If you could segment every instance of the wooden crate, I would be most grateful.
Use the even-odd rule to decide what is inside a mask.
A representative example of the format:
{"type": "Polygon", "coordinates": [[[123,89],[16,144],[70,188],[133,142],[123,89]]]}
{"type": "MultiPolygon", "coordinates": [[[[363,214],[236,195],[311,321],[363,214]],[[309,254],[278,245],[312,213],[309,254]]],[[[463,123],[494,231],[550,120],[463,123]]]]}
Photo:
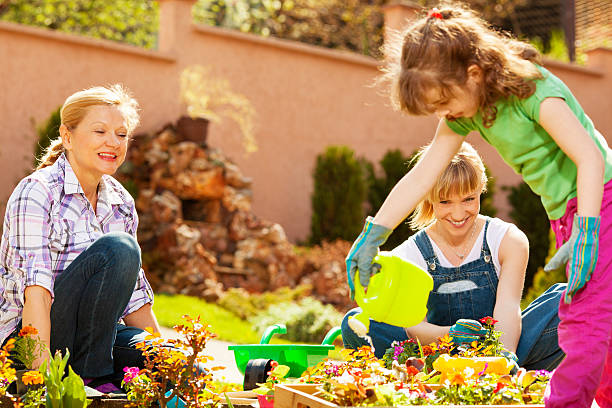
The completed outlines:
{"type": "MultiPolygon", "coordinates": [[[[330,402],[312,395],[316,392],[316,384],[282,384],[275,386],[274,397],[274,408],[338,408],[340,407],[330,402]]],[[[544,408],[544,405],[532,405],[461,405],[456,407],[465,408],[483,408],[487,407],[494,408],[544,408]]],[[[419,406],[423,408],[433,408],[438,406],[429,405],[427,406],[419,406]]],[[[445,405],[445,407],[454,407],[451,405],[445,405]]]]}

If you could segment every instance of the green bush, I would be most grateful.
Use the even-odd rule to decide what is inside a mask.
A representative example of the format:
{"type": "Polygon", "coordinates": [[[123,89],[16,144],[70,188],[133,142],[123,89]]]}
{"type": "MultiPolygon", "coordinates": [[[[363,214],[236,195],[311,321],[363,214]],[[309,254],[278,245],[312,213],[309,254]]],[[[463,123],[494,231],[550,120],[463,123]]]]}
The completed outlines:
{"type": "Polygon", "coordinates": [[[513,187],[505,187],[510,191],[508,199],[512,207],[510,215],[516,226],[520,229],[527,235],[529,242],[529,260],[526,273],[524,292],[531,286],[535,275],[539,268],[545,264],[545,260],[549,251],[550,240],[549,238],[550,224],[548,217],[539,197],[531,191],[528,185],[523,182],[518,185],[513,187]]]}
{"type": "Polygon", "coordinates": [[[493,199],[496,189],[496,184],[495,180],[491,175],[487,167],[485,165],[485,172],[488,178],[486,191],[482,194],[480,200],[481,200],[480,213],[491,217],[495,217],[497,213],[497,209],[493,206],[493,199]]]}
{"type": "MultiPolygon", "coordinates": [[[[371,215],[374,215],[380,208],[392,189],[407,172],[412,168],[414,164],[412,160],[416,152],[409,156],[404,156],[400,149],[388,150],[379,163],[382,170],[382,175],[378,177],[373,165],[369,163],[366,167],[369,187],[367,197],[371,215]]],[[[391,250],[406,240],[411,235],[416,232],[410,228],[407,218],[395,229],[386,242],[381,248],[383,250],[391,250]]]]}
{"type": "Polygon", "coordinates": [[[37,128],[38,137],[35,148],[34,161],[34,168],[38,165],[39,161],[52,140],[56,139],[59,135],[59,128],[61,124],[60,110],[59,106],[42,125],[37,128]]]}
{"type": "Polygon", "coordinates": [[[316,165],[314,172],[314,189],[312,197],[312,211],[310,244],[318,244],[324,240],[331,241],[338,239],[351,241],[355,239],[361,230],[364,219],[363,204],[366,198],[367,190],[367,183],[365,177],[365,163],[355,157],[353,150],[345,146],[329,146],[323,154],[317,156],[316,165]]]}
{"type": "Polygon", "coordinates": [[[269,326],[278,323],[286,324],[287,330],[287,334],[283,336],[289,340],[297,342],[314,343],[321,343],[325,335],[331,328],[340,324],[343,316],[330,305],[324,305],[319,301],[311,297],[306,297],[297,302],[286,302],[272,305],[265,311],[250,319],[249,320],[254,326],[257,331],[261,333],[269,326]]]}
{"type": "MultiPolygon", "coordinates": [[[[559,282],[567,282],[565,267],[561,267],[553,271],[547,272],[543,271],[543,266],[538,269],[533,278],[533,283],[527,290],[521,302],[521,305],[524,310],[528,305],[545,291],[553,284],[559,282]]],[[[555,237],[552,228],[549,232],[549,246],[548,255],[545,260],[546,264],[556,252],[555,243],[555,237]]]]}
{"type": "Polygon", "coordinates": [[[242,288],[231,288],[227,290],[217,302],[218,305],[231,312],[243,319],[249,319],[268,309],[271,305],[281,303],[294,302],[304,297],[310,292],[311,288],[309,285],[300,285],[294,288],[283,287],[271,292],[266,292],[258,294],[251,294],[242,288]]]}

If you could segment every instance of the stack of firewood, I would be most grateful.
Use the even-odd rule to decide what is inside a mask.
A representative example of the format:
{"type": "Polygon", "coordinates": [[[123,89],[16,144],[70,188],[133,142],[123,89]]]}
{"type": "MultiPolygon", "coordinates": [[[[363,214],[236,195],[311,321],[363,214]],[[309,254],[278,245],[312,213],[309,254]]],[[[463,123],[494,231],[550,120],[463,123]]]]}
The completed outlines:
{"type": "Polygon", "coordinates": [[[287,240],[282,226],[259,218],[251,210],[251,180],[219,150],[207,147],[205,139],[205,127],[188,118],[182,118],[176,125],[169,125],[156,134],[135,136],[130,147],[128,158],[118,177],[131,191],[135,197],[140,220],[138,235],[143,254],[143,266],[154,289],[159,292],[188,294],[202,297],[207,300],[217,300],[228,287],[241,287],[250,292],[261,292],[281,287],[307,283],[312,286],[312,295],[341,308],[349,307],[345,278],[343,259],[348,250],[348,243],[341,242],[299,251],[287,240]]]}

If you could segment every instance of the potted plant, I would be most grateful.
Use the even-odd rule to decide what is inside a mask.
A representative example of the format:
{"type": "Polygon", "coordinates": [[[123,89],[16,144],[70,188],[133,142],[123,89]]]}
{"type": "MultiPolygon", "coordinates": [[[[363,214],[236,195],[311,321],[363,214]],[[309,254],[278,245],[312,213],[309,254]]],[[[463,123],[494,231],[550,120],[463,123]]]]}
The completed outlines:
{"type": "Polygon", "coordinates": [[[34,362],[42,356],[49,348],[42,342],[38,336],[38,330],[32,326],[26,326],[21,329],[14,343],[14,352],[17,358],[25,367],[25,369],[16,370],[16,376],[17,394],[21,395],[27,392],[29,387],[38,388],[42,386],[43,382],[43,376],[41,372],[33,369],[34,362]]]}
{"type": "MultiPolygon", "coordinates": [[[[211,75],[211,67],[196,66],[186,67],[182,72],[180,78],[180,93],[182,101],[186,104],[189,116],[193,118],[202,118],[212,122],[220,122],[223,117],[233,120],[238,126],[242,134],[242,144],[247,154],[257,151],[257,146],[254,134],[256,111],[247,97],[232,90],[228,80],[221,78],[216,78],[211,75]]],[[[195,123],[199,128],[203,125],[195,123]]]]}

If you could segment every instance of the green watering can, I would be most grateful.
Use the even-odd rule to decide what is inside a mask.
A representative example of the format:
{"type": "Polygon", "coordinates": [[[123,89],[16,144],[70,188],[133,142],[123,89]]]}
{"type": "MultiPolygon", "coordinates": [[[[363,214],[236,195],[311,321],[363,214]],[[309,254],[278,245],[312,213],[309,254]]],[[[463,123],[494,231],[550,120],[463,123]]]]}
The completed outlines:
{"type": "Polygon", "coordinates": [[[426,317],[428,296],[433,287],[433,280],[430,274],[421,268],[388,252],[381,252],[374,258],[374,262],[381,265],[380,272],[372,276],[366,293],[360,283],[359,279],[355,278],[355,299],[363,312],[349,318],[348,324],[359,336],[366,337],[369,330],[370,319],[396,326],[405,327],[413,326],[421,322],[426,317]]]}

